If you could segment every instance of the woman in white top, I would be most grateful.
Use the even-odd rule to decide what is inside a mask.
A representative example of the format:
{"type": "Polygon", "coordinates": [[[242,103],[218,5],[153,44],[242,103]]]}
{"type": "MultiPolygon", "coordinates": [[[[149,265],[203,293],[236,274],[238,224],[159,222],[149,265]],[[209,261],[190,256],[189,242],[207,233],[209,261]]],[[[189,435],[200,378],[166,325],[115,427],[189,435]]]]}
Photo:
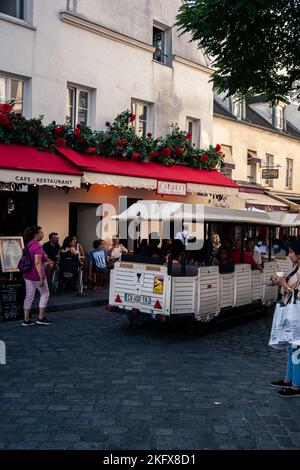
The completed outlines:
{"type": "MultiPolygon", "coordinates": [[[[300,347],[291,345],[288,348],[287,370],[284,379],[270,383],[274,387],[279,387],[283,389],[278,392],[279,397],[300,397],[300,347]]],[[[289,251],[289,256],[293,264],[293,270],[286,278],[277,276],[274,278],[274,282],[281,287],[282,301],[285,306],[290,300],[298,302],[298,294],[300,287],[300,240],[297,240],[291,243],[289,251]]]]}
{"type": "Polygon", "coordinates": [[[112,262],[118,261],[121,257],[122,254],[128,253],[128,250],[121,244],[118,236],[114,236],[112,240],[112,245],[109,250],[108,253],[109,257],[110,257],[112,262]]]}

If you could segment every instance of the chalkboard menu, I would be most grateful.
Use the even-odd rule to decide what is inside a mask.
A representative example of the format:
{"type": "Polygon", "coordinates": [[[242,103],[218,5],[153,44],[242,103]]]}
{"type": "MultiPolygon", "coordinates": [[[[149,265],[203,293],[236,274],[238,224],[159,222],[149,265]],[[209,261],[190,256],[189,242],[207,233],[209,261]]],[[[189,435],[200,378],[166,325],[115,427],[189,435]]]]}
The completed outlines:
{"type": "Polygon", "coordinates": [[[23,281],[5,281],[0,283],[0,314],[1,320],[6,320],[19,318],[22,313],[23,309],[23,304],[25,292],[24,285],[23,281]]]}

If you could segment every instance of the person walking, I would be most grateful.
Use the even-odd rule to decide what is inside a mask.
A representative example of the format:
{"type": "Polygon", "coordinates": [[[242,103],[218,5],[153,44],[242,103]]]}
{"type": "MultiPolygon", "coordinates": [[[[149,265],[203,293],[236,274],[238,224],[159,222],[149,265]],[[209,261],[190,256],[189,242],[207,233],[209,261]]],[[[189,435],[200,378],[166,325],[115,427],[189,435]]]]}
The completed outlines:
{"type": "Polygon", "coordinates": [[[30,313],[36,290],[38,290],[40,294],[39,309],[39,313],[38,320],[35,322],[39,325],[51,325],[52,321],[48,320],[45,315],[45,310],[47,306],[49,298],[49,290],[45,273],[44,264],[48,262],[48,258],[43,249],[40,243],[44,237],[44,236],[41,226],[34,226],[26,229],[24,233],[24,240],[32,265],[30,269],[23,273],[23,277],[25,282],[26,292],[24,303],[24,318],[22,326],[26,327],[35,324],[30,318],[30,313]]]}
{"type": "MultiPolygon", "coordinates": [[[[271,383],[272,387],[283,388],[278,393],[278,397],[300,397],[300,364],[299,357],[300,349],[298,345],[291,344],[287,350],[287,369],[284,378],[271,383]]],[[[300,240],[297,240],[290,243],[289,256],[293,264],[293,270],[286,278],[277,276],[274,278],[274,282],[281,287],[282,301],[283,305],[287,305],[291,298],[296,298],[297,303],[299,288],[300,290],[300,240]]]]}

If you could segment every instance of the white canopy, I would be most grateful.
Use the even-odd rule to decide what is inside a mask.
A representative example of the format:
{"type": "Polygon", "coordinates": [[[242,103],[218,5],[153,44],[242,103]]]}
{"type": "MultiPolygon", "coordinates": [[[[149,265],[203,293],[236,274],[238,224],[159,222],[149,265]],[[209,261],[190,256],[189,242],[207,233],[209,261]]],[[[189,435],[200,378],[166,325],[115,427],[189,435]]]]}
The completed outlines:
{"type": "Polygon", "coordinates": [[[220,222],[247,223],[255,225],[279,225],[278,220],[271,217],[271,213],[262,211],[249,211],[241,209],[230,209],[219,207],[211,207],[198,204],[189,204],[169,202],[165,202],[154,200],[144,200],[136,203],[120,214],[116,216],[112,216],[112,219],[117,220],[161,221],[172,220],[177,220],[201,222],[220,222]]]}

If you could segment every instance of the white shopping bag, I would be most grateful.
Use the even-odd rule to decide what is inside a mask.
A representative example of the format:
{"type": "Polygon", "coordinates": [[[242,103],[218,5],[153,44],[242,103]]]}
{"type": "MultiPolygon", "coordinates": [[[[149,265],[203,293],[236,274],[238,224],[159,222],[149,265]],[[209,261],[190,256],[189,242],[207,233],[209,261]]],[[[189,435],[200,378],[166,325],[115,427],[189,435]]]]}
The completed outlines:
{"type": "Polygon", "coordinates": [[[290,345],[300,345],[300,303],[290,303],[285,306],[277,305],[275,310],[270,338],[269,345],[276,349],[286,349],[290,345]]]}

